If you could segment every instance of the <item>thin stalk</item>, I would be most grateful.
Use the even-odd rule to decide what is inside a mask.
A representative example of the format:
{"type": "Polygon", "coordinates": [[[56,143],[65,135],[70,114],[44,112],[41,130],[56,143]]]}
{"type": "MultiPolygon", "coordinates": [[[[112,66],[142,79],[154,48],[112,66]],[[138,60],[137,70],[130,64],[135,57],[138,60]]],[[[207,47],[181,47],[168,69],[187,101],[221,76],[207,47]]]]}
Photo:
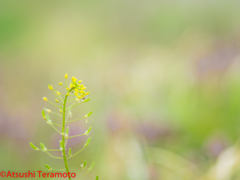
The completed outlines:
{"type": "Polygon", "coordinates": [[[49,124],[59,133],[62,134],[53,124],[49,124]]]}
{"type": "Polygon", "coordinates": [[[51,112],[51,113],[62,117],[62,115],[54,112],[51,112]]]}
{"type": "Polygon", "coordinates": [[[68,159],[69,159],[75,156],[84,150],[86,147],[84,146],[81,150],[67,158],[68,159]]]}
{"type": "MultiPolygon", "coordinates": [[[[62,137],[63,151],[62,150],[63,154],[63,156],[65,167],[68,175],[69,171],[67,160],[66,153],[65,147],[66,149],[65,142],[65,120],[66,106],[67,96],[65,96],[63,107],[63,116],[62,114],[63,118],[62,133],[62,137]]],[[[71,179],[70,175],[69,178],[68,176],[69,180],[71,180],[71,179]]]]}
{"type": "Polygon", "coordinates": [[[47,154],[51,157],[57,159],[64,159],[62,157],[58,157],[54,156],[48,152],[46,151],[47,154]]]}
{"type": "Polygon", "coordinates": [[[84,116],[83,118],[79,118],[74,120],[68,121],[69,122],[67,123],[76,121],[80,120],[85,119],[84,116]]]}
{"type": "Polygon", "coordinates": [[[45,152],[50,151],[62,151],[59,149],[48,149],[46,150],[42,149],[38,149],[45,152]]]}
{"type": "Polygon", "coordinates": [[[80,135],[70,136],[72,137],[67,137],[67,139],[73,138],[76,137],[83,136],[87,134],[78,134],[80,135]]]}

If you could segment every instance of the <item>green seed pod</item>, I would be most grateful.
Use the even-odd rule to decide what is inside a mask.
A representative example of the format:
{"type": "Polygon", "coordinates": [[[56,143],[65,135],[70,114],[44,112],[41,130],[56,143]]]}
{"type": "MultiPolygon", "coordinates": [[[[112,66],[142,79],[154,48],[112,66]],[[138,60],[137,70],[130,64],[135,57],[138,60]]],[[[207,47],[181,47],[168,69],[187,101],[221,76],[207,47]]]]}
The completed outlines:
{"type": "Polygon", "coordinates": [[[61,139],[59,142],[60,150],[63,150],[63,144],[61,139]]]}
{"type": "Polygon", "coordinates": [[[86,135],[89,134],[92,128],[90,125],[89,129],[85,132],[86,135]]]}
{"type": "Polygon", "coordinates": [[[96,176],[96,180],[100,179],[99,178],[99,176],[96,176]]]}
{"type": "Polygon", "coordinates": [[[47,113],[46,118],[47,122],[51,122],[49,115],[47,113]]]}
{"type": "Polygon", "coordinates": [[[88,170],[88,171],[92,170],[93,166],[94,168],[95,162],[93,162],[89,169],[88,170]]]}
{"type": "Polygon", "coordinates": [[[72,153],[71,148],[69,148],[69,154],[71,157],[72,153]]]}
{"type": "Polygon", "coordinates": [[[34,145],[32,145],[34,144],[30,142],[30,146],[35,150],[39,150],[39,148],[38,148],[34,145]]]}
{"type": "Polygon", "coordinates": [[[53,169],[47,164],[45,164],[45,167],[49,170],[53,169]]]}
{"type": "Polygon", "coordinates": [[[43,143],[40,143],[40,147],[41,146],[43,151],[47,150],[47,149],[43,143]]]}
{"type": "Polygon", "coordinates": [[[85,168],[87,164],[87,163],[86,159],[83,164],[83,168],[85,168]]]}
{"type": "Polygon", "coordinates": [[[45,111],[43,109],[42,111],[42,115],[43,119],[46,119],[45,111]]]}
{"type": "Polygon", "coordinates": [[[94,112],[89,112],[89,113],[84,116],[88,117],[94,112]]]}
{"type": "Polygon", "coordinates": [[[65,136],[68,136],[69,134],[69,127],[66,128],[65,136]]]}
{"type": "Polygon", "coordinates": [[[91,138],[90,136],[84,146],[87,147],[89,144],[91,140],[91,138]]]}
{"type": "Polygon", "coordinates": [[[90,101],[90,99],[87,99],[82,102],[84,103],[90,101]]]}

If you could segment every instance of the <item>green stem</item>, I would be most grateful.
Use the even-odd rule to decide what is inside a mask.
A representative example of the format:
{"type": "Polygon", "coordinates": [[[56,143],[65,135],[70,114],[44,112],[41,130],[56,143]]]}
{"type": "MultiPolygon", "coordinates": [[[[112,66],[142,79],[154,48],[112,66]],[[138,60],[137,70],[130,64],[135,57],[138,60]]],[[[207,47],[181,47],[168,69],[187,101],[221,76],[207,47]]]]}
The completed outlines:
{"type": "Polygon", "coordinates": [[[68,121],[69,122],[67,123],[72,122],[79,120],[85,119],[84,116],[83,118],[79,118],[74,120],[68,121]]]}
{"type": "MultiPolygon", "coordinates": [[[[62,136],[63,152],[63,157],[65,165],[65,167],[68,175],[69,170],[67,161],[66,152],[65,147],[66,149],[65,144],[65,122],[66,124],[65,119],[66,106],[67,96],[65,96],[63,107],[63,116],[62,114],[63,118],[62,132],[62,136]]],[[[71,177],[67,177],[70,179],[68,180],[71,180],[71,177]]]]}
{"type": "Polygon", "coordinates": [[[87,134],[78,134],[80,135],[70,136],[72,137],[67,137],[67,139],[73,138],[76,137],[83,136],[87,134]]]}

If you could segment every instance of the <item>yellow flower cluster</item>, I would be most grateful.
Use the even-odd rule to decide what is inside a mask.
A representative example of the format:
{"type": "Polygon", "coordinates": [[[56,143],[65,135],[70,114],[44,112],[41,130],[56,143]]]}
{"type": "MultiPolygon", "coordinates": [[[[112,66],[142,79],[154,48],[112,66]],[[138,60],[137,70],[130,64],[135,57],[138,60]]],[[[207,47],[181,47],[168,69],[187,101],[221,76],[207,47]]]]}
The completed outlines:
{"type": "MultiPolygon", "coordinates": [[[[72,93],[76,96],[76,100],[78,103],[81,98],[83,101],[90,92],[87,92],[83,91],[87,88],[83,85],[85,84],[81,84],[82,82],[82,80],[79,80],[73,76],[71,79],[72,79],[72,80],[69,86],[65,86],[67,91],[67,94],[65,95],[69,96],[71,92],[72,93]]],[[[54,90],[52,86],[50,85],[48,85],[48,88],[53,91],[53,92],[57,94],[56,95],[60,97],[61,93],[58,91],[54,90]]],[[[65,74],[66,84],[67,82],[68,74],[65,74]]],[[[48,101],[46,97],[43,98],[44,101],[48,101]]],[[[54,100],[58,103],[59,103],[59,100],[57,99],[54,100]]],[[[59,85],[63,85],[63,83],[61,82],[59,82],[59,85]]]]}
{"type": "MultiPolygon", "coordinates": [[[[66,88],[69,94],[71,91],[71,93],[75,93],[74,94],[77,98],[77,102],[79,99],[83,99],[90,93],[88,92],[83,91],[87,88],[83,85],[85,84],[81,84],[82,80],[79,80],[73,76],[72,78],[72,82],[70,83],[69,87],[66,88]]],[[[64,76],[67,77],[67,74],[64,76]]]]}

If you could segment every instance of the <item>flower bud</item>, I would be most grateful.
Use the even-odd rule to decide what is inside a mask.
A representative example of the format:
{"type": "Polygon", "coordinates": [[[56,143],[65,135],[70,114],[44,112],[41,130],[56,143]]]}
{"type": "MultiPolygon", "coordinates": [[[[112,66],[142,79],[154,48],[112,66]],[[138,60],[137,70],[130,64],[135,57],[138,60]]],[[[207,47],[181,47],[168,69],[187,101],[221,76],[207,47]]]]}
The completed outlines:
{"type": "Polygon", "coordinates": [[[42,100],[47,101],[47,98],[45,97],[42,98],[44,99],[42,100]]]}
{"type": "Polygon", "coordinates": [[[59,82],[59,85],[62,85],[62,82],[59,82]]]}
{"type": "Polygon", "coordinates": [[[65,78],[67,79],[68,78],[68,74],[65,74],[65,78]]]}
{"type": "Polygon", "coordinates": [[[50,85],[48,85],[48,88],[51,90],[53,90],[53,87],[50,85]]]}

